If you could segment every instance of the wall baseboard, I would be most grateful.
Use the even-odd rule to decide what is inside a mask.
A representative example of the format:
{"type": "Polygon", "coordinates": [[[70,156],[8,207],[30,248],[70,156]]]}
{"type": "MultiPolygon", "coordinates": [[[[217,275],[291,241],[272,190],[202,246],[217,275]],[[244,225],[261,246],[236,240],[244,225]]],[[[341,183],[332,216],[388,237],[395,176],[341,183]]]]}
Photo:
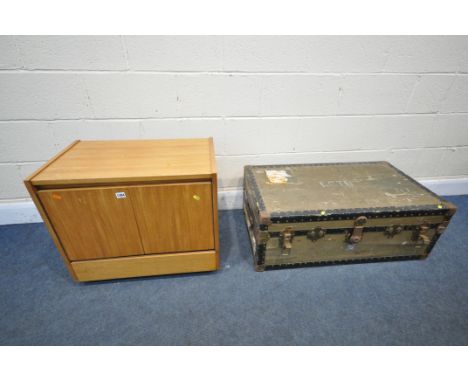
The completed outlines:
{"type": "MultiPolygon", "coordinates": [[[[0,225],[16,224],[35,223],[42,222],[42,218],[31,200],[19,200],[17,201],[8,201],[0,202],[0,225]]],[[[439,195],[464,195],[468,194],[468,178],[448,178],[444,179],[424,179],[418,181],[423,185],[439,195]]],[[[218,201],[219,209],[223,210],[236,209],[241,209],[243,202],[242,188],[219,190],[218,201]]]]}
{"type": "Polygon", "coordinates": [[[12,201],[0,202],[0,225],[15,224],[35,223],[42,222],[42,219],[39,213],[34,204],[31,200],[12,201]]]}

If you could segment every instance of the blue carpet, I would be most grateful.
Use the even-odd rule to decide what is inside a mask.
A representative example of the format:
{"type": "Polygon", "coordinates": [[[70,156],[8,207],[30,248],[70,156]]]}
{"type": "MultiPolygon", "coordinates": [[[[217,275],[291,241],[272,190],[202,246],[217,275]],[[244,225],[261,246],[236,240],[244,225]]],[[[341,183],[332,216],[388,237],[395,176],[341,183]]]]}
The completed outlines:
{"type": "Polygon", "coordinates": [[[78,284],[72,282],[43,224],[12,225],[0,227],[0,344],[7,345],[342,345],[468,345],[468,195],[447,198],[460,208],[428,260],[330,266],[282,270],[256,273],[253,269],[248,238],[241,210],[220,212],[220,228],[222,269],[216,273],[193,274],[78,284]]]}

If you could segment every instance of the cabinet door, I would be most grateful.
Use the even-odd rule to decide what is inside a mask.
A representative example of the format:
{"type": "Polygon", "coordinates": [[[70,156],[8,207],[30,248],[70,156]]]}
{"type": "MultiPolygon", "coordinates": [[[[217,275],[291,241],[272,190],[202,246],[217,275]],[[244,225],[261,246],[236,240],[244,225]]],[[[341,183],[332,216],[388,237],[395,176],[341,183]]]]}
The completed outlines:
{"type": "Polygon", "coordinates": [[[146,254],[176,252],[214,249],[213,216],[211,182],[195,182],[193,183],[156,185],[129,187],[130,194],[142,240],[144,250],[146,254]]]}
{"type": "Polygon", "coordinates": [[[143,250],[131,202],[128,196],[128,190],[124,187],[91,188],[51,190],[38,191],[39,197],[53,226],[57,233],[69,259],[74,260],[81,260],[116,257],[142,254],[143,250]]]}

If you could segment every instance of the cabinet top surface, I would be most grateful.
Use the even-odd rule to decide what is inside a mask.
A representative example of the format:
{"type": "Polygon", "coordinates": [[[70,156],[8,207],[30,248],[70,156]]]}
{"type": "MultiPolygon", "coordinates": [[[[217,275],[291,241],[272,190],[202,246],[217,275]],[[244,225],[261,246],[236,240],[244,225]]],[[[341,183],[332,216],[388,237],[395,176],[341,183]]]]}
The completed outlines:
{"type": "Polygon", "coordinates": [[[182,179],[195,179],[199,177],[209,177],[216,172],[213,146],[211,138],[201,139],[145,140],[105,141],[77,141],[55,157],[50,160],[40,169],[29,178],[34,185],[41,185],[118,182],[182,179]]]}

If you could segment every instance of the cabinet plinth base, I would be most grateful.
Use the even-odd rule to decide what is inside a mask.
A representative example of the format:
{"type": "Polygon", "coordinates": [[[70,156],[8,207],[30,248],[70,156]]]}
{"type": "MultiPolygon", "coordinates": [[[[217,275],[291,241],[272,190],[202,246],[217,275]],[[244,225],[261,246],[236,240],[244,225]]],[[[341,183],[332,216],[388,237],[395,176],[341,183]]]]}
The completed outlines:
{"type": "Polygon", "coordinates": [[[77,281],[84,282],[114,279],[173,274],[196,272],[213,271],[217,269],[217,258],[216,253],[213,249],[212,251],[204,251],[149,255],[133,256],[117,258],[93,260],[71,262],[71,266],[77,278],[77,281]]]}

